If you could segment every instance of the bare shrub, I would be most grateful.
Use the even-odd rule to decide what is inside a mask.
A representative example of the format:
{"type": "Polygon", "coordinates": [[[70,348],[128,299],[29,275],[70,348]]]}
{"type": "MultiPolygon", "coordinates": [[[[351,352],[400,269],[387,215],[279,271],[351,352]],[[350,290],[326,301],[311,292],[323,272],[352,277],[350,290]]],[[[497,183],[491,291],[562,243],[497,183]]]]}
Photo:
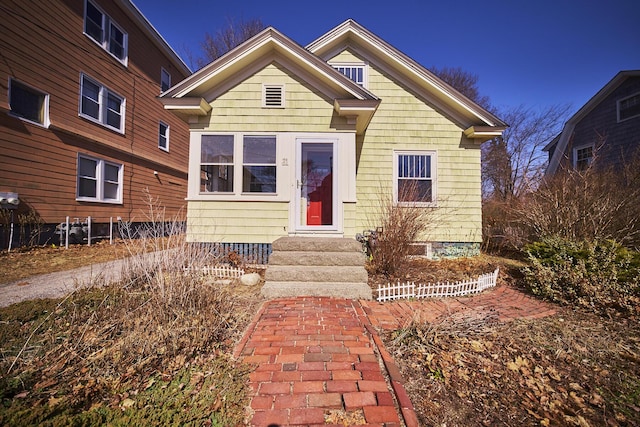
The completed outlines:
{"type": "Polygon", "coordinates": [[[518,205],[518,199],[511,199],[507,201],[503,201],[495,197],[483,201],[482,214],[483,251],[495,253],[509,253],[520,250],[526,242],[527,237],[521,224],[518,220],[515,207],[518,205]]]}
{"type": "MultiPolygon", "coordinates": [[[[191,377],[189,384],[196,390],[185,398],[192,405],[195,394],[201,388],[209,366],[218,365],[217,360],[224,359],[224,376],[241,395],[247,379],[231,377],[238,371],[230,357],[231,348],[252,316],[258,298],[248,292],[241,296],[229,286],[220,285],[199,274],[197,267],[217,262],[217,255],[207,245],[191,244],[185,241],[182,220],[164,220],[164,209],[147,191],[145,195],[148,206],[145,226],[135,229],[129,224],[121,224],[122,235],[136,238],[125,239],[129,255],[121,282],[109,284],[96,282],[96,287],[78,290],[59,303],[37,327],[14,357],[9,357],[5,346],[0,361],[0,369],[8,366],[7,375],[0,377],[0,394],[13,395],[24,389],[31,390],[28,398],[45,403],[50,396],[62,396],[57,402],[73,412],[85,411],[98,402],[106,403],[118,413],[123,400],[146,407],[141,394],[154,390],[159,393],[172,381],[186,375],[191,377]]],[[[214,412],[242,413],[243,408],[233,409],[234,401],[221,401],[227,391],[222,380],[208,389],[213,396],[202,410],[205,417],[214,412]],[[217,395],[220,402],[212,406],[217,395]]],[[[61,411],[49,401],[38,409],[46,414],[61,411]]],[[[190,416],[184,409],[185,405],[171,410],[170,415],[178,417],[190,416]]],[[[230,422],[224,425],[237,425],[237,421],[230,422]]]]}
{"type": "Polygon", "coordinates": [[[588,241],[612,239],[630,247],[640,248],[640,176],[639,161],[634,161],[619,169],[591,167],[582,171],[573,169],[565,171],[543,183],[536,192],[522,199],[517,209],[518,220],[529,235],[529,241],[534,241],[546,237],[555,236],[574,241],[588,241]]]}
{"type": "Polygon", "coordinates": [[[369,265],[372,273],[392,276],[405,262],[410,252],[411,244],[428,231],[433,224],[432,219],[434,215],[432,208],[424,207],[422,202],[426,196],[420,192],[414,180],[410,182],[398,189],[398,202],[394,201],[393,196],[382,188],[379,190],[377,211],[373,221],[373,229],[380,229],[375,244],[372,248],[372,257],[369,265]]]}

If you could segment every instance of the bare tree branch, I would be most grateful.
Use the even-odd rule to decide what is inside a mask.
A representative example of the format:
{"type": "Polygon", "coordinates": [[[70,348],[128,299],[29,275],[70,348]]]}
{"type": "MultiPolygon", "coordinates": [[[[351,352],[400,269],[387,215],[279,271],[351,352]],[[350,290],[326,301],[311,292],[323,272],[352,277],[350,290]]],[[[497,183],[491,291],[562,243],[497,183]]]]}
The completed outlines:
{"type": "MultiPolygon", "coordinates": [[[[200,46],[203,53],[203,57],[195,58],[195,64],[198,69],[203,67],[210,62],[220,57],[231,50],[258,33],[266,27],[261,20],[256,18],[245,21],[244,19],[237,22],[234,19],[228,18],[226,27],[219,29],[213,34],[206,32],[200,46]]],[[[194,60],[190,57],[190,61],[194,60]]]]}

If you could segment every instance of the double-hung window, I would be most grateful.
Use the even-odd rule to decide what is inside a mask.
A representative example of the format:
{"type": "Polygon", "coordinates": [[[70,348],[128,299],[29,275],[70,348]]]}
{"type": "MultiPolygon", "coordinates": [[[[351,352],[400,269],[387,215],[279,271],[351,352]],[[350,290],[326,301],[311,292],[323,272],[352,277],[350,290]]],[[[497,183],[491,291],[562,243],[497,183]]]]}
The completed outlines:
{"type": "Polygon", "coordinates": [[[578,170],[586,170],[591,164],[593,160],[594,156],[593,149],[593,145],[587,145],[589,146],[578,147],[573,149],[574,159],[574,168],[578,170]]]}
{"type": "Polygon", "coordinates": [[[127,61],[127,53],[128,35],[107,15],[89,0],[85,1],[84,32],[99,45],[104,49],[110,53],[121,62],[126,65],[127,61]]]}
{"type": "Polygon", "coordinates": [[[275,194],[277,169],[276,164],[276,136],[243,135],[237,134],[235,135],[205,135],[201,136],[200,185],[200,193],[227,193],[236,195],[247,194],[275,194]],[[237,186],[235,182],[241,182],[237,186]]]}
{"type": "Polygon", "coordinates": [[[203,135],[201,141],[201,176],[200,193],[232,193],[234,190],[234,139],[233,135],[203,135]]]}
{"type": "Polygon", "coordinates": [[[83,155],[78,155],[77,172],[77,200],[82,201],[86,201],[110,203],[122,203],[123,165],[83,155]]]}
{"type": "Polygon", "coordinates": [[[272,136],[244,136],[243,141],[243,192],[252,193],[276,193],[276,138],[272,136]]]}
{"type": "Polygon", "coordinates": [[[640,116],[640,93],[631,96],[620,100],[617,104],[618,108],[618,122],[623,121],[631,118],[640,116]]]}
{"type": "Polygon", "coordinates": [[[436,199],[436,153],[427,151],[408,151],[406,152],[395,152],[394,157],[394,202],[401,205],[434,206],[436,199]]]}
{"type": "Polygon", "coordinates": [[[161,68],[161,92],[164,92],[168,90],[171,86],[171,75],[168,71],[163,68],[161,68]]]}
{"type": "Polygon", "coordinates": [[[162,122],[159,122],[159,126],[158,147],[161,149],[168,152],[169,150],[169,125],[166,124],[162,122]]]}
{"type": "Polygon", "coordinates": [[[124,98],[116,94],[102,85],[82,74],[81,81],[80,115],[93,121],[100,123],[121,133],[124,133],[124,122],[125,102],[124,98]]]}
{"type": "Polygon", "coordinates": [[[10,78],[9,85],[9,102],[11,114],[26,120],[32,122],[45,126],[49,125],[48,113],[49,95],[34,89],[10,78]]]}

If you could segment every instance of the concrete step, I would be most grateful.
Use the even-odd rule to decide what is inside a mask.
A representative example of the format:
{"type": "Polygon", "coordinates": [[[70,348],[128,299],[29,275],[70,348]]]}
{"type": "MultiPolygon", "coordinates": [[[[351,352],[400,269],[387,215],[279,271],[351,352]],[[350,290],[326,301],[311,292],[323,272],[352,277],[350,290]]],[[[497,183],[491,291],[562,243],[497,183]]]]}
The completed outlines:
{"type": "Polygon", "coordinates": [[[277,251],[272,253],[269,259],[269,266],[297,265],[304,266],[362,266],[365,261],[365,256],[361,251],[355,252],[318,252],[296,251],[277,251]]]}
{"type": "Polygon", "coordinates": [[[369,286],[365,283],[346,283],[324,282],[299,283],[285,282],[266,282],[261,291],[262,296],[269,298],[276,298],[302,296],[322,296],[351,299],[372,299],[372,292],[369,286]]]}
{"type": "Polygon", "coordinates": [[[307,237],[282,237],[272,243],[273,252],[281,251],[285,251],[328,252],[362,252],[362,245],[355,240],[348,238],[329,238],[307,237]]]}
{"type": "Polygon", "coordinates": [[[294,266],[288,265],[284,266],[278,265],[269,265],[265,273],[265,281],[290,282],[334,282],[338,283],[353,282],[367,283],[368,279],[367,272],[363,265],[359,266],[320,266],[298,265],[294,266]]]}

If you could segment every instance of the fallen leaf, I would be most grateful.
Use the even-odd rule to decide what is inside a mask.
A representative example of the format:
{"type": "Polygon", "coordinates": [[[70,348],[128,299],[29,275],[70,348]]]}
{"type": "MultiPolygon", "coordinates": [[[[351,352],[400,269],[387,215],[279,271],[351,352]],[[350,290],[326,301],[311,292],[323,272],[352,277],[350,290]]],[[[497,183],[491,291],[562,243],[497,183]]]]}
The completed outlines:
{"type": "Polygon", "coordinates": [[[483,352],[485,349],[485,347],[483,343],[479,341],[475,340],[472,340],[470,343],[472,350],[476,352],[483,352]]]}
{"type": "Polygon", "coordinates": [[[125,398],[121,403],[120,406],[124,409],[132,407],[135,403],[135,401],[129,398],[125,398]]]}
{"type": "Polygon", "coordinates": [[[49,408],[52,408],[56,406],[62,399],[63,398],[56,398],[52,396],[52,397],[49,398],[48,403],[49,408]]]}

